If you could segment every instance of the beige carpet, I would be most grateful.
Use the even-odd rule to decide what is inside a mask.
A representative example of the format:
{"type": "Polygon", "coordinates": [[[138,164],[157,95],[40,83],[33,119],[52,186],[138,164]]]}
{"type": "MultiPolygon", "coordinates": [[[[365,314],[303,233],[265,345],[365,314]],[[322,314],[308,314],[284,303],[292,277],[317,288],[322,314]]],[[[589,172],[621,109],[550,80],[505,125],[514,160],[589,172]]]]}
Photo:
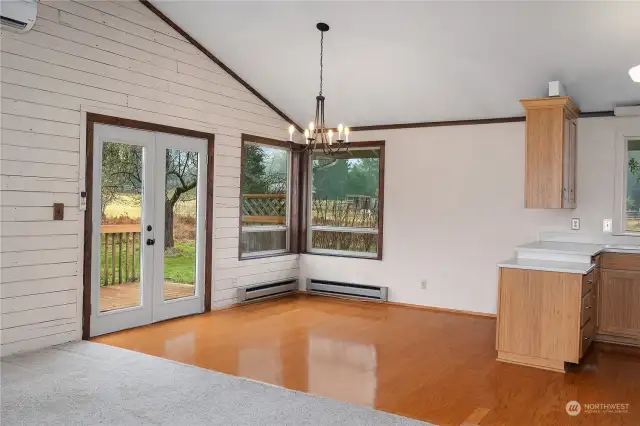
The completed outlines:
{"type": "Polygon", "coordinates": [[[193,366],[101,344],[81,341],[70,343],[30,353],[14,355],[1,360],[1,424],[6,425],[190,425],[293,425],[348,425],[352,426],[377,425],[417,426],[425,423],[387,413],[223,374],[193,366]]]}

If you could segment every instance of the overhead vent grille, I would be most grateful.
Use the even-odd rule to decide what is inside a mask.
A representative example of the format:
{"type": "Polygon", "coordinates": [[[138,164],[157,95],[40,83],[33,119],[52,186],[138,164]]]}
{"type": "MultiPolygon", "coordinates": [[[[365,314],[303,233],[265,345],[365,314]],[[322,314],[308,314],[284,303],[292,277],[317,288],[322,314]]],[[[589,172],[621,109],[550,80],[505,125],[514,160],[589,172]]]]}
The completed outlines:
{"type": "Polygon", "coordinates": [[[388,287],[375,286],[349,283],[330,281],[325,280],[307,279],[307,291],[310,293],[329,296],[353,298],[359,299],[379,301],[388,301],[388,287]]]}
{"type": "Polygon", "coordinates": [[[238,289],[237,294],[239,304],[240,303],[245,303],[269,299],[272,298],[284,296],[295,293],[298,288],[298,279],[289,279],[281,281],[264,283],[238,289]]]}

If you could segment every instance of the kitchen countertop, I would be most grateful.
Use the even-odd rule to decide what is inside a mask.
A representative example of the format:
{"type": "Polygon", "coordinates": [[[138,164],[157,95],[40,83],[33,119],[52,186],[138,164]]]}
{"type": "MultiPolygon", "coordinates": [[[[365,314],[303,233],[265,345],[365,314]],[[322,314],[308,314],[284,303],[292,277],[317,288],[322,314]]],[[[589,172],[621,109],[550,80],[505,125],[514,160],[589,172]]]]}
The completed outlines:
{"type": "Polygon", "coordinates": [[[594,264],[577,262],[567,262],[547,260],[515,258],[498,264],[497,266],[505,268],[525,269],[546,271],[555,272],[574,273],[584,275],[591,271],[595,266],[594,264]]]}
{"type": "Polygon", "coordinates": [[[499,263],[498,267],[536,270],[582,274],[588,273],[595,266],[591,262],[591,257],[604,252],[635,254],[640,255],[640,245],[632,244],[604,244],[551,241],[539,241],[526,244],[517,247],[518,257],[499,263]]]}
{"type": "Polygon", "coordinates": [[[531,243],[525,244],[517,247],[518,250],[539,251],[543,251],[549,253],[573,254],[580,255],[593,256],[603,251],[606,246],[602,244],[581,243],[546,241],[538,241],[531,243]]]}

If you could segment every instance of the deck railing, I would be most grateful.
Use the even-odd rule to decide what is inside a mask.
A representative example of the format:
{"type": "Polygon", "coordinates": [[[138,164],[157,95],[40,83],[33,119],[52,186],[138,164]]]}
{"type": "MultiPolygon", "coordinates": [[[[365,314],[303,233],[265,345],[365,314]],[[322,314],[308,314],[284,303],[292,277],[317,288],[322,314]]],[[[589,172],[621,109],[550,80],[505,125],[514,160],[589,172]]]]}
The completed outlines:
{"type": "Polygon", "coordinates": [[[102,225],[101,229],[102,239],[104,246],[103,261],[103,271],[101,279],[102,285],[109,285],[120,284],[124,282],[136,282],[139,278],[139,264],[136,271],[136,245],[137,243],[139,252],[141,224],[119,224],[117,225],[102,225]],[[123,243],[124,245],[124,258],[123,255],[123,243]]]}

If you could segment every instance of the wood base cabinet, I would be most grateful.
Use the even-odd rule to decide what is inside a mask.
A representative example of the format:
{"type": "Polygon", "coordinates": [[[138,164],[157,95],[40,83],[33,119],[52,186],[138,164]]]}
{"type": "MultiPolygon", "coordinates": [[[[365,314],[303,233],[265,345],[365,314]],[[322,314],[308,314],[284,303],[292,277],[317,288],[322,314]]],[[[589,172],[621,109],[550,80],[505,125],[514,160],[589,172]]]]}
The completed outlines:
{"type": "Polygon", "coordinates": [[[604,253],[603,258],[603,269],[601,274],[598,325],[599,325],[597,340],[630,345],[640,345],[640,255],[632,254],[604,253]]]}
{"type": "Polygon", "coordinates": [[[566,362],[578,363],[594,339],[596,324],[596,319],[593,314],[597,302],[594,287],[595,272],[593,270],[586,275],[523,269],[500,268],[497,332],[496,343],[499,361],[564,372],[566,362]]]}

